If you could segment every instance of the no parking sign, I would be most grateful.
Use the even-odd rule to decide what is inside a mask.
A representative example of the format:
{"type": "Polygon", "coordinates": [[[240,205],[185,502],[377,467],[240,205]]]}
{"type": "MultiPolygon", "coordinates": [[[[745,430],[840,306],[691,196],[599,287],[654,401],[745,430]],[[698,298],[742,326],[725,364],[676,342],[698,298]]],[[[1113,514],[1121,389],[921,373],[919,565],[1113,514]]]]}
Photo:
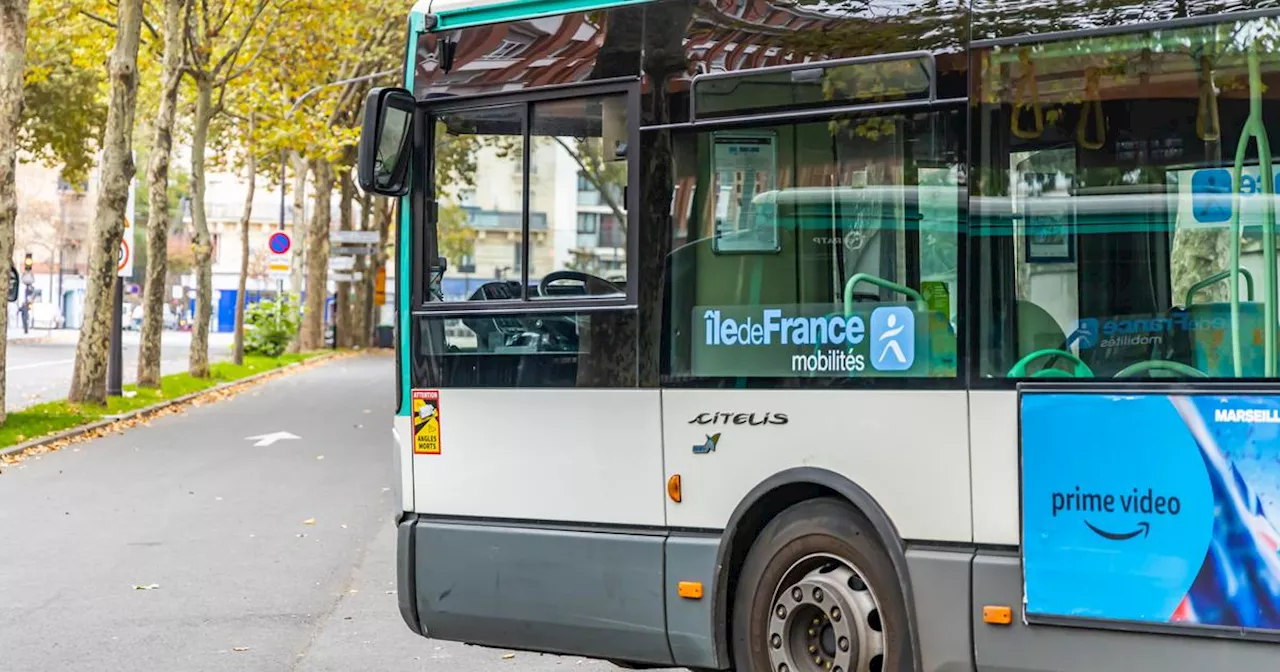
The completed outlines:
{"type": "Polygon", "coordinates": [[[272,278],[280,280],[287,278],[291,271],[291,257],[289,253],[292,247],[290,235],[282,230],[272,233],[268,240],[268,248],[271,254],[268,263],[268,273],[272,278]]]}

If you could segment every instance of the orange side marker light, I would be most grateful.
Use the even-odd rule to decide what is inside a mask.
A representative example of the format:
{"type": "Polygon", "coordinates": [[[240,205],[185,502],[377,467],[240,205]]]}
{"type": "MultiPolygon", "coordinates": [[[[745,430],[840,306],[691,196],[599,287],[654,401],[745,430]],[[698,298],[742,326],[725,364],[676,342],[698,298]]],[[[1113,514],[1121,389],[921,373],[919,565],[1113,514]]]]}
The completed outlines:
{"type": "Polygon", "coordinates": [[[984,622],[988,624],[999,625],[1010,625],[1012,622],[1012,609],[1007,606],[996,606],[988,605],[983,607],[982,613],[984,622]]]}
{"type": "Polygon", "coordinates": [[[677,586],[677,592],[680,597],[688,599],[701,599],[703,595],[703,586],[701,582],[680,581],[677,586]]]}
{"type": "Polygon", "coordinates": [[[667,493],[671,500],[677,503],[682,502],[681,479],[680,474],[674,474],[669,479],[667,483],[667,493]]]}

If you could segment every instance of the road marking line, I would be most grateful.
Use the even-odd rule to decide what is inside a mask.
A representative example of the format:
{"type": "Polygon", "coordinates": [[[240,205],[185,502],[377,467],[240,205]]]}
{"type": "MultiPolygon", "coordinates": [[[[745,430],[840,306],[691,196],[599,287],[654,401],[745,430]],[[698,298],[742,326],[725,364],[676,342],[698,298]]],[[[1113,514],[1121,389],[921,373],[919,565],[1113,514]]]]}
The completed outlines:
{"type": "Polygon", "coordinates": [[[5,368],[8,372],[49,366],[69,364],[73,364],[75,360],[74,359],[58,360],[34,363],[15,366],[9,366],[5,368]]]}

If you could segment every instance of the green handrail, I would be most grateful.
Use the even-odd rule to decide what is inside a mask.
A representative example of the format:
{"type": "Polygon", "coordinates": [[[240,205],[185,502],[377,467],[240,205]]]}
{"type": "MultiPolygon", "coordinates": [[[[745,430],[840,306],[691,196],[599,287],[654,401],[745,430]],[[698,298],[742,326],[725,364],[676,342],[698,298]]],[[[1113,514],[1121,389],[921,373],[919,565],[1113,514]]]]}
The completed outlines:
{"type": "Polygon", "coordinates": [[[1250,110],[1238,143],[1233,172],[1233,205],[1230,225],[1231,249],[1230,293],[1233,361],[1235,377],[1243,377],[1243,345],[1240,326],[1240,298],[1239,293],[1240,249],[1242,230],[1240,214],[1243,165],[1250,139],[1256,140],[1263,195],[1262,244],[1264,264],[1264,364],[1266,377],[1276,377],[1276,353],[1277,319],[1275,300],[1277,288],[1276,243],[1272,158],[1262,112],[1262,82],[1256,43],[1248,51],[1250,110]]]}
{"type": "Polygon", "coordinates": [[[1193,367],[1172,360],[1148,360],[1137,362],[1123,369],[1115,374],[1114,378],[1125,378],[1141,372],[1157,370],[1171,371],[1188,377],[1199,378],[1208,378],[1208,374],[1193,367]]]}
{"type": "MultiPolygon", "coordinates": [[[[1194,284],[1188,291],[1184,305],[1189,308],[1192,304],[1194,294],[1220,281],[1228,278],[1232,272],[1228,270],[1224,270],[1194,284]]],[[[1248,299],[1251,303],[1254,299],[1254,283],[1252,275],[1246,268],[1241,267],[1237,270],[1246,279],[1246,287],[1248,299]]]]}
{"type": "Polygon", "coordinates": [[[1053,356],[1067,359],[1075,365],[1073,372],[1047,373],[1056,369],[1042,369],[1031,377],[1074,377],[1078,378],[1093,377],[1093,373],[1089,366],[1077,356],[1069,352],[1053,348],[1048,348],[1035,351],[1025,356],[1016,363],[1005,376],[1009,378],[1022,378],[1027,377],[1026,372],[1031,362],[1044,357],[1053,356]]]}
{"type": "Polygon", "coordinates": [[[906,286],[865,273],[857,273],[850,277],[846,284],[844,294],[844,312],[846,317],[853,314],[853,289],[859,282],[864,282],[905,295],[917,302],[917,308],[922,309],[925,304],[923,297],[919,292],[906,286]]]}

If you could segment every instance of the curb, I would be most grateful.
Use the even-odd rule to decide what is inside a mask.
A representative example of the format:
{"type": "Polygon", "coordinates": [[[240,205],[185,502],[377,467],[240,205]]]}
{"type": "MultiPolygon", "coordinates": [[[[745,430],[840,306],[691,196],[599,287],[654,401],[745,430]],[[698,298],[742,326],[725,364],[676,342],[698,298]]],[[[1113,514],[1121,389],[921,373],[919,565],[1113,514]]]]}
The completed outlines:
{"type": "Polygon", "coordinates": [[[348,355],[344,353],[321,354],[310,359],[261,372],[247,377],[219,384],[212,387],[121,414],[26,441],[20,444],[0,449],[0,457],[19,455],[29,450],[51,444],[74,439],[105,427],[151,416],[169,407],[190,402],[199,398],[238,387],[247,386],[270,376],[340,358],[348,355]]]}
{"type": "Polygon", "coordinates": [[[28,336],[6,339],[8,345],[37,345],[50,343],[54,340],[52,335],[28,337],[28,336]]]}

